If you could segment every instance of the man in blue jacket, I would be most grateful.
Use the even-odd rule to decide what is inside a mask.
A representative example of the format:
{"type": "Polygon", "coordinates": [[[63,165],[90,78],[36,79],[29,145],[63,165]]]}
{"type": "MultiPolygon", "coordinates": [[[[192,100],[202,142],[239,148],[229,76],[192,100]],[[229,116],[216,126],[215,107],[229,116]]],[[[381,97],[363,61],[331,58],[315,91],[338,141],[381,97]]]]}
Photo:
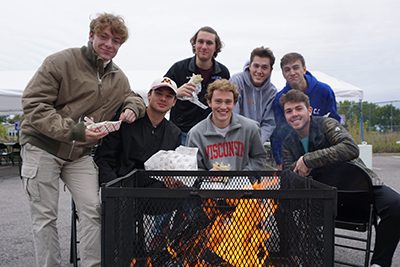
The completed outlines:
{"type": "Polygon", "coordinates": [[[296,89],[301,91],[309,97],[312,108],[312,116],[321,116],[330,117],[340,121],[340,117],[337,113],[336,100],[335,95],[330,86],[317,80],[306,68],[304,57],[301,54],[293,52],[287,54],[282,57],[280,65],[282,70],[282,73],[287,82],[286,86],[276,95],[273,105],[276,127],[271,137],[271,142],[274,159],[279,168],[282,168],[282,143],[288,133],[290,128],[285,119],[282,107],[280,106],[279,101],[280,97],[291,89],[296,89]]]}

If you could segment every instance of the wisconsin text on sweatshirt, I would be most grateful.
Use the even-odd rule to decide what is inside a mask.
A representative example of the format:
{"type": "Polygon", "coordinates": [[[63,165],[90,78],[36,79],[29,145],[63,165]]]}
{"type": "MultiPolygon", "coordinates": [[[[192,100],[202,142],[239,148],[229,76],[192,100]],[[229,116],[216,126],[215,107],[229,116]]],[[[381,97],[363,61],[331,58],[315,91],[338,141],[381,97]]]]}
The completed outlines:
{"type": "Polygon", "coordinates": [[[243,157],[244,151],[244,143],[241,141],[225,141],[227,142],[223,142],[207,145],[206,150],[206,155],[207,159],[212,159],[210,160],[226,157],[243,157]]]}

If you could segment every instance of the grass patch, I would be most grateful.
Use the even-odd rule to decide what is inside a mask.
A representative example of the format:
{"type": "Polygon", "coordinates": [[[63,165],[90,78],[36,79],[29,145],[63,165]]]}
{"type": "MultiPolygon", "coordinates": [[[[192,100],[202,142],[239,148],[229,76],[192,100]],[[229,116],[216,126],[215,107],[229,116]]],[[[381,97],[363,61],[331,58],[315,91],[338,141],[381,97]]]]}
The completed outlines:
{"type": "MultiPolygon", "coordinates": [[[[372,145],[373,153],[400,153],[400,144],[397,144],[396,141],[400,141],[400,132],[381,132],[364,130],[364,139],[368,144],[372,145]]],[[[359,124],[355,121],[351,121],[348,125],[344,125],[351,134],[356,142],[360,144],[361,137],[359,124]]],[[[368,129],[368,125],[364,124],[364,129],[368,129]]]]}

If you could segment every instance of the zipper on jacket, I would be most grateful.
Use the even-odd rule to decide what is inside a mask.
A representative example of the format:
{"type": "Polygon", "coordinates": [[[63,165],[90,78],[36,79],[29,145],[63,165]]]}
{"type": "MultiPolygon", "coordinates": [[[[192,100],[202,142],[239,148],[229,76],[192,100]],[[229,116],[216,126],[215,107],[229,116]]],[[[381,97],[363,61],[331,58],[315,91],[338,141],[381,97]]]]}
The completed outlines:
{"type": "MultiPolygon", "coordinates": [[[[72,159],[71,158],[73,152],[76,141],[77,140],[73,140],[72,143],[72,145],[70,151],[68,155],[68,159],[72,159]]],[[[80,123],[82,119],[82,116],[80,116],[78,120],[78,123],[80,123]]]]}
{"type": "Polygon", "coordinates": [[[102,77],[100,77],[100,75],[99,71],[96,72],[97,76],[98,82],[99,87],[101,87],[102,81],[102,77]]]}
{"type": "Polygon", "coordinates": [[[75,143],[77,141],[73,140],[72,142],[72,146],[68,156],[68,159],[71,159],[72,153],[74,149],[75,143]]]}

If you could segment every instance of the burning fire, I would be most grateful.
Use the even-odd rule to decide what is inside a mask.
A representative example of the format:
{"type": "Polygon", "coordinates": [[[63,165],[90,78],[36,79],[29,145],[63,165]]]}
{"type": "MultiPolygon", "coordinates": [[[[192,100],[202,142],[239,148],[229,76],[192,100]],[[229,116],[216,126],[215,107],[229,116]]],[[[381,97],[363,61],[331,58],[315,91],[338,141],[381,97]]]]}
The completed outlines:
{"type": "MultiPolygon", "coordinates": [[[[205,255],[211,255],[216,258],[225,263],[224,266],[264,266],[269,255],[266,242],[271,237],[271,232],[261,226],[268,217],[274,214],[278,206],[273,199],[226,199],[225,203],[232,208],[233,212],[222,212],[215,208],[217,202],[213,199],[207,199],[203,204],[203,210],[211,222],[207,227],[197,233],[192,242],[185,250],[185,255],[180,255],[172,246],[167,245],[167,250],[172,258],[180,258],[185,267],[207,267],[215,265],[208,262],[205,255]],[[186,255],[191,255],[190,260],[186,255]],[[192,261],[195,256],[196,260],[192,261]]],[[[270,179],[266,179],[259,183],[252,185],[252,189],[257,190],[267,189],[279,185],[279,180],[277,176],[270,179]]],[[[148,258],[145,266],[152,266],[150,258],[148,258]]],[[[131,263],[131,267],[135,266],[135,258],[131,263]]]]}
{"type": "MultiPolygon", "coordinates": [[[[265,241],[270,238],[270,232],[260,228],[261,221],[270,215],[273,215],[276,210],[278,205],[270,198],[265,201],[258,199],[228,199],[227,203],[236,207],[232,214],[224,214],[218,215],[214,222],[209,229],[210,237],[206,246],[222,259],[233,266],[247,266],[250,262],[252,266],[264,266],[265,261],[268,257],[269,253],[266,246],[265,241]]],[[[253,185],[253,189],[258,190],[267,188],[280,183],[276,177],[271,180],[265,180],[260,183],[253,185]]],[[[204,266],[201,263],[196,266],[204,266]]]]}

